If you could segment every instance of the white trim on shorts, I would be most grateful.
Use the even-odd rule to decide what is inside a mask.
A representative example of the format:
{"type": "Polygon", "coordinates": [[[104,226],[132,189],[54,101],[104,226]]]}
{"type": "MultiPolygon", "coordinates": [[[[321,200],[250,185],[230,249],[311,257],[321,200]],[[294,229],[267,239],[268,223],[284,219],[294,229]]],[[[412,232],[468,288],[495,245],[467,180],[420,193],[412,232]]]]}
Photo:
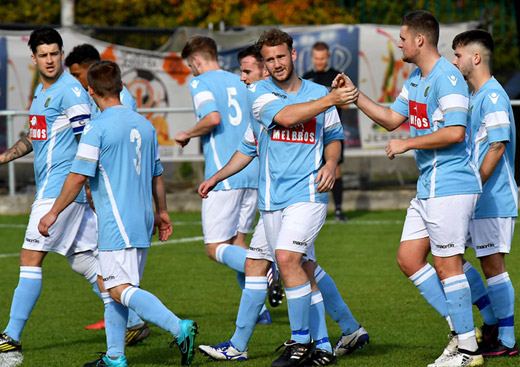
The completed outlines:
{"type": "Polygon", "coordinates": [[[406,241],[424,238],[429,238],[432,255],[440,257],[448,257],[464,253],[467,236],[469,229],[469,223],[473,214],[476,202],[480,194],[465,194],[423,199],[419,199],[416,197],[410,202],[402,232],[401,242],[406,241]]]}
{"type": "Polygon", "coordinates": [[[512,240],[514,233],[515,222],[516,218],[512,217],[501,218],[497,217],[491,218],[472,219],[469,225],[470,238],[468,239],[467,246],[475,249],[476,257],[483,257],[499,253],[503,253],[507,254],[510,252],[512,240]]]}
{"type": "Polygon", "coordinates": [[[87,203],[83,203],[73,202],[61,212],[56,221],[49,229],[49,237],[45,237],[40,234],[38,230],[38,226],[42,217],[50,211],[56,199],[53,198],[49,199],[36,199],[32,205],[31,212],[24,239],[23,248],[28,250],[58,253],[65,256],[69,256],[75,253],[87,251],[95,251],[97,247],[97,221],[92,211],[87,203]]]}

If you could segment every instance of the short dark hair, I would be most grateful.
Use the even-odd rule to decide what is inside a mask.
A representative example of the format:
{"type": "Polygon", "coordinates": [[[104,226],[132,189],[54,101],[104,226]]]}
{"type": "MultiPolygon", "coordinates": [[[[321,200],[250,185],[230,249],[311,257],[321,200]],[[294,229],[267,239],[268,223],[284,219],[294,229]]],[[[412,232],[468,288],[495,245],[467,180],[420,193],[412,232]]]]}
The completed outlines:
{"type": "Polygon", "coordinates": [[[432,45],[437,47],[439,38],[439,24],[436,18],[430,12],[422,10],[418,10],[410,13],[404,16],[401,23],[402,26],[406,25],[410,29],[412,33],[418,34],[422,34],[428,41],[432,45]]]}
{"type": "Polygon", "coordinates": [[[107,60],[99,60],[89,68],[87,72],[87,77],[88,85],[93,89],[95,93],[102,97],[109,96],[117,96],[118,98],[122,89],[121,74],[120,68],[115,62],[107,60]]]}
{"type": "Polygon", "coordinates": [[[456,35],[452,43],[452,49],[455,50],[459,46],[463,47],[471,44],[475,43],[485,48],[491,55],[494,51],[494,43],[493,38],[490,33],[484,30],[478,29],[469,30],[456,35]]]}
{"type": "Polygon", "coordinates": [[[204,57],[213,60],[218,60],[217,47],[215,42],[212,38],[198,35],[195,35],[188,40],[182,50],[181,55],[182,59],[186,59],[192,55],[196,53],[204,55],[204,57]]]}
{"type": "Polygon", "coordinates": [[[90,44],[82,44],[74,47],[70,53],[69,53],[65,59],[65,66],[69,67],[77,63],[78,65],[85,64],[90,64],[100,60],[101,58],[99,53],[95,47],[90,44]]]}
{"type": "Polygon", "coordinates": [[[263,58],[257,46],[258,45],[251,45],[241,50],[237,55],[237,59],[240,64],[243,58],[250,56],[253,57],[258,62],[263,62],[263,58]]]}
{"type": "Polygon", "coordinates": [[[329,47],[328,46],[325,42],[319,41],[314,44],[312,48],[313,50],[322,51],[324,50],[329,51],[329,47]]]}
{"type": "Polygon", "coordinates": [[[280,45],[284,43],[288,46],[289,50],[292,50],[293,39],[288,33],[284,32],[276,28],[268,30],[263,32],[263,33],[258,40],[256,44],[259,50],[265,45],[271,47],[280,45]]]}
{"type": "Polygon", "coordinates": [[[58,32],[54,28],[48,27],[41,27],[32,31],[29,39],[28,44],[33,54],[36,54],[38,46],[45,44],[49,45],[54,43],[58,44],[59,50],[61,51],[63,47],[63,42],[62,38],[58,32]]]}

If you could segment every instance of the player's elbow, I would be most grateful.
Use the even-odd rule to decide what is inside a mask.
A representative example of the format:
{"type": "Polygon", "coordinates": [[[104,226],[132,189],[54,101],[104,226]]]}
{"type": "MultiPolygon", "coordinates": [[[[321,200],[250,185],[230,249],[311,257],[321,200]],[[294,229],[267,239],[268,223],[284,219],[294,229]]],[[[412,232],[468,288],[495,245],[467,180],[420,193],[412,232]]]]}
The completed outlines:
{"type": "Polygon", "coordinates": [[[458,143],[462,143],[465,139],[465,129],[458,129],[457,128],[456,133],[453,134],[453,143],[458,144],[458,143]]]}

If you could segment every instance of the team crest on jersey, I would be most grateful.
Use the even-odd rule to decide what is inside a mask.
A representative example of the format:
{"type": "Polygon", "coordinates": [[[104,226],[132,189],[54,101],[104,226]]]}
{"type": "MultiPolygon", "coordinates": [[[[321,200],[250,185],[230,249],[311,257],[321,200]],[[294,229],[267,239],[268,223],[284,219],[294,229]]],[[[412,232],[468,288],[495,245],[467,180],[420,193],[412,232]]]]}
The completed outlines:
{"type": "Polygon", "coordinates": [[[315,144],[316,126],[316,119],[314,118],[304,123],[293,127],[288,128],[282,127],[277,127],[272,130],[271,139],[273,141],[280,141],[292,143],[315,144]]]}
{"type": "Polygon", "coordinates": [[[427,97],[430,87],[429,85],[425,90],[424,95],[424,97],[427,97]]]}
{"type": "Polygon", "coordinates": [[[31,140],[47,140],[47,129],[46,120],[45,116],[39,115],[31,115],[29,116],[30,120],[30,136],[31,140]]]}
{"type": "Polygon", "coordinates": [[[470,108],[470,112],[472,112],[474,105],[471,105],[470,108]]]}
{"type": "Polygon", "coordinates": [[[45,108],[47,108],[51,100],[50,96],[46,101],[44,105],[45,108]]]}
{"type": "Polygon", "coordinates": [[[430,123],[428,119],[427,112],[427,105],[410,100],[409,103],[409,119],[410,125],[418,129],[430,129],[430,123]]]}
{"type": "Polygon", "coordinates": [[[192,88],[195,89],[198,87],[199,82],[200,81],[195,79],[193,80],[192,80],[190,84],[191,84],[192,88]]]}

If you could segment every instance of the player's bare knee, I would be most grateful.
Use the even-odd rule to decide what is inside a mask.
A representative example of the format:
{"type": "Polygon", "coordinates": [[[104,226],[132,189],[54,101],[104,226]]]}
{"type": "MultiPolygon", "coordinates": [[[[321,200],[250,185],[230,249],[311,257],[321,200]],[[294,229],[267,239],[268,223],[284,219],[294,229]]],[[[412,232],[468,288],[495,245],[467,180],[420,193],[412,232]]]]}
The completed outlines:
{"type": "Polygon", "coordinates": [[[504,254],[493,254],[493,255],[482,257],[480,259],[482,269],[485,276],[488,279],[503,273],[506,271],[505,267],[505,263],[504,254]]]}
{"type": "Polygon", "coordinates": [[[210,243],[207,243],[205,246],[206,254],[211,260],[216,261],[216,251],[217,247],[221,244],[210,243]]]}
{"type": "Polygon", "coordinates": [[[38,251],[34,251],[30,250],[22,249],[20,255],[20,266],[25,266],[42,267],[43,261],[47,253],[46,252],[38,251]]]}

